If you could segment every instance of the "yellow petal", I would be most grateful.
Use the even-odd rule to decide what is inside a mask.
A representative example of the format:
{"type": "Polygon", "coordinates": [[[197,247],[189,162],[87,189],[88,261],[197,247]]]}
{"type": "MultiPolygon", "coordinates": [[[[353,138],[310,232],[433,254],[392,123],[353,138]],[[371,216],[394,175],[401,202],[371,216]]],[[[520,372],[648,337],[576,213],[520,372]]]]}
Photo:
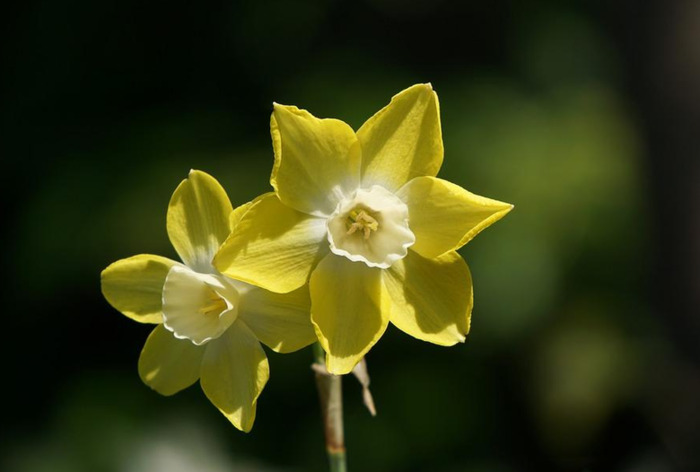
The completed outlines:
{"type": "Polygon", "coordinates": [[[380,185],[394,192],[414,177],[427,175],[434,176],[439,172],[443,158],[443,149],[438,99],[430,84],[417,84],[394,96],[389,104],[364,123],[357,133],[358,138],[362,146],[362,186],[367,188],[375,184],[380,185]]]}
{"type": "Polygon", "coordinates": [[[275,292],[288,292],[296,289],[305,284],[314,265],[327,248],[325,220],[302,213],[286,206],[280,202],[276,195],[272,194],[255,202],[239,222],[235,230],[221,248],[214,260],[214,265],[219,271],[232,278],[250,283],[275,292]]]}
{"type": "Polygon", "coordinates": [[[277,352],[284,353],[292,352],[307,346],[316,341],[316,336],[310,320],[310,300],[308,287],[304,286],[294,291],[280,295],[254,286],[240,297],[239,316],[253,332],[257,338],[269,347],[277,352]]]}
{"type": "Polygon", "coordinates": [[[371,268],[361,262],[353,262],[344,257],[330,254],[321,261],[311,276],[310,285],[312,304],[312,312],[311,316],[319,341],[327,354],[326,358],[327,370],[333,374],[340,375],[349,373],[379,339],[386,329],[389,319],[390,299],[381,281],[381,269],[371,268]]]}
{"type": "Polygon", "coordinates": [[[199,379],[201,363],[204,352],[204,346],[196,346],[191,341],[178,339],[160,324],[151,332],[141,353],[138,365],[139,374],[143,382],[159,393],[167,396],[172,395],[190,386],[199,379]]]}
{"type": "Polygon", "coordinates": [[[268,192],[257,197],[253,200],[242,205],[234,209],[231,213],[229,217],[229,226],[231,233],[233,231],[247,211],[251,208],[254,203],[261,199],[274,194],[274,192],[268,192]]]}
{"type": "Polygon", "coordinates": [[[472,281],[468,267],[463,259],[455,252],[448,253],[436,259],[427,259],[410,250],[407,256],[383,272],[383,281],[391,296],[391,322],[400,329],[410,335],[422,340],[441,345],[450,346],[458,342],[463,342],[469,330],[473,299],[472,281]]]}
{"type": "Polygon", "coordinates": [[[229,226],[231,233],[240,221],[244,214],[249,210],[253,203],[252,201],[241,205],[232,211],[229,217],[229,226]]]}
{"type": "Polygon", "coordinates": [[[416,238],[416,242],[411,248],[425,257],[434,258],[450,251],[457,250],[486,228],[506,215],[513,207],[512,205],[473,194],[459,186],[444,180],[432,177],[421,177],[411,180],[396,193],[409,207],[409,225],[416,238]]]}
{"type": "Polygon", "coordinates": [[[340,120],[332,119],[318,119],[305,110],[301,110],[296,107],[275,104],[271,120],[271,131],[275,156],[275,162],[272,173],[271,182],[282,202],[300,211],[318,216],[331,214],[337,205],[340,194],[354,191],[359,186],[360,170],[360,147],[354,132],[350,126],[340,120]]]}
{"type": "Polygon", "coordinates": [[[269,377],[269,365],[262,347],[254,335],[239,319],[220,337],[207,344],[201,370],[201,386],[207,397],[229,420],[238,429],[247,432],[252,428],[256,413],[256,402],[269,377]]]}
{"type": "Polygon", "coordinates": [[[101,282],[102,292],[107,301],[116,309],[131,319],[143,323],[162,323],[162,293],[164,282],[171,267],[178,263],[164,257],[153,255],[138,255],[114,262],[101,273],[101,282]]]}
{"type": "Polygon", "coordinates": [[[211,261],[219,247],[229,235],[229,216],[232,211],[232,206],[225,191],[215,179],[204,172],[192,170],[189,175],[176,189],[170,201],[167,216],[167,230],[171,242],[184,263],[196,271],[205,273],[211,271],[211,261]]]}

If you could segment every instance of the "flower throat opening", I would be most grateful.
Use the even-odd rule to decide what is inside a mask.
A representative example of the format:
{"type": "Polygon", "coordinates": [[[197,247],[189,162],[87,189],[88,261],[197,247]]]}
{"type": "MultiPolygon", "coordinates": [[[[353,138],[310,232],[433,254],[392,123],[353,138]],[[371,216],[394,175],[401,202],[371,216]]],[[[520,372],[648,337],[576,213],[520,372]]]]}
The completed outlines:
{"type": "Polygon", "coordinates": [[[377,231],[379,225],[377,221],[367,210],[357,208],[350,211],[347,218],[346,225],[348,228],[346,235],[351,235],[358,231],[363,233],[365,241],[369,239],[371,232],[377,231]]]}
{"type": "Polygon", "coordinates": [[[203,305],[198,311],[201,314],[205,316],[211,315],[218,316],[222,312],[227,309],[226,302],[212,289],[207,287],[208,292],[206,296],[206,301],[203,305]]]}

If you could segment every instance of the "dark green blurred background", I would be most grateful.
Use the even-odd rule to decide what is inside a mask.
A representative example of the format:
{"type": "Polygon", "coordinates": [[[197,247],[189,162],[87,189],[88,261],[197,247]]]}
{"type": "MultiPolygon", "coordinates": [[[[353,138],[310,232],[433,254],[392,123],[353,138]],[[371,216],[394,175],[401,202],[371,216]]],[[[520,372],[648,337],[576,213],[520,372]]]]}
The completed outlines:
{"type": "Polygon", "coordinates": [[[461,250],[473,272],[476,301],[468,343],[447,349],[419,342],[391,328],[367,358],[379,415],[373,419],[362,408],[360,388],[352,378],[345,381],[347,446],[351,471],[655,471],[700,470],[699,296],[700,292],[700,4],[694,1],[450,1],[427,0],[163,2],[64,0],[31,0],[6,7],[2,20],[2,118],[3,266],[2,416],[0,470],[23,472],[324,471],[326,466],[309,349],[288,356],[270,355],[272,378],[261,398],[255,427],[249,435],[238,432],[208,403],[197,385],[169,399],[151,392],[138,378],[135,363],[150,328],[122,317],[101,298],[98,273],[112,261],[142,252],[175,257],[165,232],[166,207],[172,191],[192,167],[218,177],[236,205],[268,190],[272,159],[268,125],[272,101],[298,105],[321,117],[340,117],[356,128],[404,87],[430,80],[440,96],[446,154],[441,176],[480,194],[516,204],[516,210],[461,250]]]}

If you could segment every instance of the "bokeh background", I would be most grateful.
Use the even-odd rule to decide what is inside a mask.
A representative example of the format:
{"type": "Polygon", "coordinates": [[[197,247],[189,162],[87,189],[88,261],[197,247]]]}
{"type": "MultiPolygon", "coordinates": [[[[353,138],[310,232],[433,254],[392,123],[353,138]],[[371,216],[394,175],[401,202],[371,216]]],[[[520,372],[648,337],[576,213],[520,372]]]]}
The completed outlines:
{"type": "Polygon", "coordinates": [[[392,328],[367,357],[379,415],[372,419],[362,406],[359,384],[349,378],[345,381],[346,431],[350,471],[700,471],[700,208],[700,4],[695,1],[650,1],[556,0],[514,1],[288,0],[207,2],[31,0],[4,7],[2,34],[2,253],[2,399],[0,469],[15,472],[149,472],[324,471],[326,464],[309,349],[287,356],[270,355],[272,378],[261,398],[255,427],[249,435],[238,432],[208,402],[197,385],[169,399],[158,395],[139,382],[135,364],[149,330],[114,311],[100,296],[99,272],[114,260],[143,252],[176,257],[165,232],[166,207],[172,191],[192,167],[216,175],[236,204],[268,191],[272,157],[268,125],[272,101],[298,105],[321,117],[339,117],[357,128],[402,88],[430,80],[440,96],[446,156],[440,175],[479,194],[514,203],[517,209],[461,250],[473,271],[476,302],[468,342],[449,349],[418,342],[392,328]]]}

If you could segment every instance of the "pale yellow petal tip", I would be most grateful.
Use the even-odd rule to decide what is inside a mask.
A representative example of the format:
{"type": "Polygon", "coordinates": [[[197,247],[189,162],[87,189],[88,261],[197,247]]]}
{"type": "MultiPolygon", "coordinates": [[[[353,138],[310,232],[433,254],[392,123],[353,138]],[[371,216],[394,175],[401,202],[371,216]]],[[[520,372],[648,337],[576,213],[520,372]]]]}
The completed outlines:
{"type": "Polygon", "coordinates": [[[249,422],[249,424],[242,425],[238,425],[232,422],[233,425],[238,429],[244,433],[249,433],[253,430],[254,422],[249,422]]]}
{"type": "Polygon", "coordinates": [[[177,393],[179,393],[179,390],[177,391],[166,390],[166,389],[159,387],[157,387],[151,384],[151,379],[147,380],[146,379],[142,377],[141,379],[143,383],[153,391],[160,395],[165,397],[169,397],[173,396],[177,393]]]}
{"type": "Polygon", "coordinates": [[[277,102],[273,102],[273,113],[285,110],[299,110],[297,106],[291,105],[285,105],[277,102]]]}
{"type": "Polygon", "coordinates": [[[218,182],[213,176],[208,173],[201,170],[191,168],[188,173],[186,178],[181,182],[184,183],[197,179],[213,180],[217,185],[218,182]]]}
{"type": "Polygon", "coordinates": [[[329,373],[333,375],[345,375],[351,373],[356,364],[363,358],[361,357],[355,362],[348,362],[344,360],[338,363],[338,359],[333,360],[329,355],[326,355],[326,367],[329,373]]]}
{"type": "MultiPolygon", "coordinates": [[[[255,413],[253,413],[253,419],[246,422],[246,424],[243,424],[241,418],[237,417],[240,415],[228,413],[220,409],[219,410],[231,424],[238,430],[244,433],[250,433],[254,425],[255,413]]],[[[256,407],[256,403],[253,404],[253,409],[257,408],[256,407]]]]}
{"type": "Polygon", "coordinates": [[[273,108],[272,117],[277,116],[284,119],[284,115],[293,115],[305,117],[314,117],[308,110],[298,107],[294,105],[284,105],[273,101],[273,108]]]}
{"type": "Polygon", "coordinates": [[[494,214],[497,214],[503,216],[513,210],[516,207],[512,204],[511,204],[504,202],[493,200],[493,210],[494,214]]]}
{"type": "Polygon", "coordinates": [[[345,375],[351,373],[355,367],[364,357],[367,351],[364,352],[364,353],[347,357],[335,357],[326,352],[325,363],[326,361],[326,368],[331,375],[345,375]]]}
{"type": "Polygon", "coordinates": [[[418,83],[411,86],[405,89],[397,95],[401,95],[403,92],[407,92],[413,90],[422,90],[422,91],[431,93],[434,92],[434,87],[433,89],[432,83],[428,82],[426,83],[418,83]]]}

